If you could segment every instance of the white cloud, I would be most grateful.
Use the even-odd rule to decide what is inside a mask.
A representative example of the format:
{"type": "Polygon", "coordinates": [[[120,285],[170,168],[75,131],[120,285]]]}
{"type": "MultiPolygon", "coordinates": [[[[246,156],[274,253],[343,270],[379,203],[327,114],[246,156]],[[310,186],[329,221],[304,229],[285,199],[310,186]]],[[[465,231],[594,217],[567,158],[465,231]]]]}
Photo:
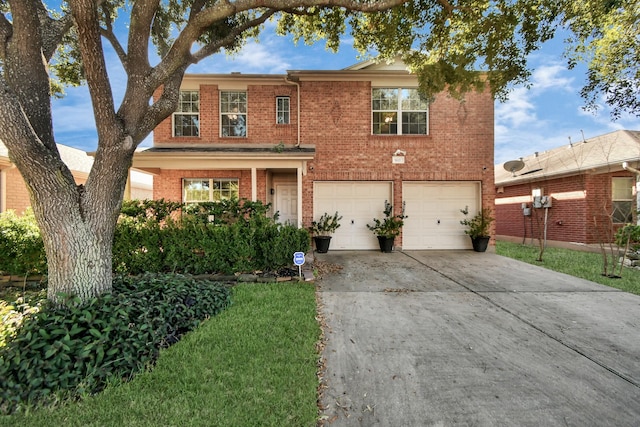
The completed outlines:
{"type": "Polygon", "coordinates": [[[574,79],[564,75],[567,71],[565,66],[558,64],[550,64],[548,65],[543,65],[539,67],[532,72],[532,88],[538,91],[542,91],[554,89],[560,89],[568,92],[574,90],[572,87],[574,79]]]}

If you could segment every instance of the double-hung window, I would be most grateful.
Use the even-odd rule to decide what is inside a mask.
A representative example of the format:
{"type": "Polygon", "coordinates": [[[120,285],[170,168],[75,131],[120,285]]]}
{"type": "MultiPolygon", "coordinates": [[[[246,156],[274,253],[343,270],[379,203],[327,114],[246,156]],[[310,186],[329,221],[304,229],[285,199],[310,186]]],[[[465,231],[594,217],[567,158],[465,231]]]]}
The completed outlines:
{"type": "Polygon", "coordinates": [[[234,199],[238,199],[239,195],[239,190],[238,179],[209,179],[211,178],[197,179],[185,178],[183,181],[183,199],[184,203],[193,203],[215,201],[234,199]]]}
{"type": "Polygon", "coordinates": [[[276,124],[290,124],[290,98],[287,96],[277,96],[276,99],[276,124]]]}
{"type": "Polygon", "coordinates": [[[244,91],[220,91],[220,110],[221,136],[226,137],[247,137],[247,93],[244,91]]]}
{"type": "Polygon", "coordinates": [[[634,178],[626,177],[612,177],[612,221],[615,223],[629,223],[633,221],[634,203],[633,189],[634,183],[634,178]]]}
{"type": "Polygon", "coordinates": [[[372,134],[407,135],[424,135],[428,134],[428,101],[420,94],[416,88],[373,88],[372,93],[372,134]]]}
{"type": "Polygon", "coordinates": [[[177,111],[173,115],[173,132],[176,137],[199,137],[199,91],[181,91],[179,95],[179,102],[177,111]]]}

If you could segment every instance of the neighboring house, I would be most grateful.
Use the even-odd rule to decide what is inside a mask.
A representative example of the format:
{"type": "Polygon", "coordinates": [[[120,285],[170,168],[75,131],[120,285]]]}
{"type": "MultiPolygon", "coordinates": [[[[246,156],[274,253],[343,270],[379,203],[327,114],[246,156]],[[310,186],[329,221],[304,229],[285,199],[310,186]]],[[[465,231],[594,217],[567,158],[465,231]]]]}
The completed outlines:
{"type": "MultiPolygon", "coordinates": [[[[30,206],[29,194],[21,174],[9,158],[7,147],[0,140],[0,213],[9,210],[13,210],[19,214],[25,211],[26,208],[30,206]]],[[[58,144],[58,149],[62,159],[70,169],[74,177],[77,184],[81,184],[85,183],[94,160],[84,151],[67,146],[58,144]]]]}
{"type": "Polygon", "coordinates": [[[378,242],[366,225],[382,215],[385,199],[393,203],[397,215],[405,203],[407,217],[401,238],[395,242],[404,249],[455,249],[472,247],[459,221],[463,218],[460,210],[468,206],[471,211],[494,205],[493,173],[494,105],[490,91],[467,94],[463,102],[441,93],[431,103],[419,96],[417,76],[409,73],[401,62],[383,65],[368,61],[342,70],[309,71],[299,70],[276,75],[230,73],[185,75],[178,110],[155,129],[153,147],[134,155],[133,167],[154,174],[154,197],[190,203],[236,197],[272,203],[281,220],[307,227],[325,212],[339,212],[343,219],[331,242],[331,249],[377,249],[378,242]]]}
{"type": "MultiPolygon", "coordinates": [[[[611,241],[616,229],[625,223],[635,222],[635,213],[638,209],[635,171],[640,167],[640,131],[621,130],[567,145],[548,151],[521,158],[522,169],[505,170],[504,164],[495,167],[496,203],[496,235],[529,238],[544,238],[546,217],[546,239],[558,241],[591,244],[611,241]],[[541,196],[540,205],[544,207],[545,197],[549,198],[551,206],[547,208],[534,206],[534,196],[541,196]],[[628,170],[623,169],[623,162],[627,162],[628,170]]],[[[507,163],[507,169],[518,162],[507,163]]]]}
{"type": "MultiPolygon", "coordinates": [[[[11,209],[20,215],[30,204],[29,194],[21,174],[9,158],[7,147],[0,140],[0,213],[11,209]]],[[[62,159],[71,171],[77,184],[85,184],[93,163],[93,157],[81,150],[60,144],[57,145],[62,159]]],[[[152,180],[148,178],[148,174],[136,173],[132,171],[131,185],[126,186],[131,198],[152,198],[152,180]]]]}

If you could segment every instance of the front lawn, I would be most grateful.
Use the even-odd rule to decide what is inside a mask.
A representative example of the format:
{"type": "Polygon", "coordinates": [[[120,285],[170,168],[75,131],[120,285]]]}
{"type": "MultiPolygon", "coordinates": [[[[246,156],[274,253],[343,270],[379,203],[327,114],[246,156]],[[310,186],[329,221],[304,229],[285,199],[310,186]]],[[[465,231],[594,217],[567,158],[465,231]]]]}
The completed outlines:
{"type": "Polygon", "coordinates": [[[321,334],[316,317],[315,288],[311,283],[290,283],[284,284],[244,284],[233,288],[233,305],[221,313],[205,322],[193,332],[186,334],[180,342],[162,351],[154,369],[138,376],[128,383],[108,386],[105,391],[77,403],[70,403],[55,409],[37,409],[25,415],[0,417],[0,426],[31,426],[54,425],[79,426],[315,426],[317,421],[318,353],[315,347],[321,334]]]}
{"type": "Polygon", "coordinates": [[[621,278],[609,278],[602,275],[602,255],[598,253],[586,252],[566,249],[546,247],[541,262],[536,261],[539,251],[538,247],[502,241],[496,241],[496,250],[497,254],[564,273],[640,295],[640,270],[623,268],[621,278]]]}

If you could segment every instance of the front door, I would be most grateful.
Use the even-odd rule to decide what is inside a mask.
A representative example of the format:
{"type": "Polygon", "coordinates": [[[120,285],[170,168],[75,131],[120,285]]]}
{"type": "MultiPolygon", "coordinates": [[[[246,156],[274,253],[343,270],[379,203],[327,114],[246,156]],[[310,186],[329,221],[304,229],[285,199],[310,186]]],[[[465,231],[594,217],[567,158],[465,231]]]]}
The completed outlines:
{"type": "Polygon", "coordinates": [[[279,212],[279,222],[284,224],[288,222],[293,225],[297,225],[298,218],[297,211],[297,184],[278,184],[275,188],[276,195],[275,202],[275,210],[279,212]]]}

